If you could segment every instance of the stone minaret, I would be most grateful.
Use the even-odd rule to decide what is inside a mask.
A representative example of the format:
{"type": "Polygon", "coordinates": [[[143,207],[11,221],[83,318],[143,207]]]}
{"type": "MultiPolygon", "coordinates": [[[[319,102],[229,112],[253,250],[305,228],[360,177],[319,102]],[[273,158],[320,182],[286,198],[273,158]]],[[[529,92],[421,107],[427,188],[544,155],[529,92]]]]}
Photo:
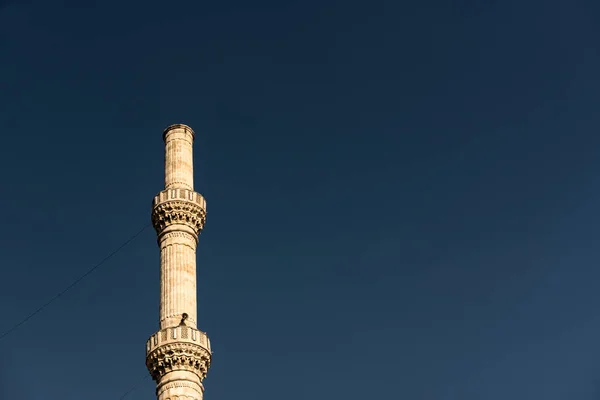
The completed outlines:
{"type": "Polygon", "coordinates": [[[196,251],[199,235],[204,226],[206,214],[206,202],[200,194],[194,191],[193,182],[193,148],[194,132],[190,127],[180,124],[169,126],[163,133],[165,145],[165,189],[153,198],[152,223],[157,233],[160,250],[160,330],[150,337],[146,345],[146,366],[157,385],[156,392],[158,400],[202,400],[204,389],[202,382],[206,375],[211,362],[210,341],[205,333],[197,329],[196,270],[196,251]]]}

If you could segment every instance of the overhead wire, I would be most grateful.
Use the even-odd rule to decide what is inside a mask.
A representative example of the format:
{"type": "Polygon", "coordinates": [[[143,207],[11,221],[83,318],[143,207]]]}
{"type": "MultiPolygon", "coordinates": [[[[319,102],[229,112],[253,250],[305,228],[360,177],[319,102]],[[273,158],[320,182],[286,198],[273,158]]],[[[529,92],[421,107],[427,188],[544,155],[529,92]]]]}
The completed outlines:
{"type": "Polygon", "coordinates": [[[105,257],[98,263],[88,270],[88,271],[78,278],[64,289],[34,311],[25,317],[9,329],[0,335],[0,340],[4,339],[4,338],[24,324],[33,317],[51,304],[71,289],[96,270],[140,235],[152,224],[148,223],[141,229],[105,257]]]}
{"type": "Polygon", "coordinates": [[[143,377],[139,381],[138,383],[121,395],[121,397],[119,397],[119,400],[123,400],[124,399],[130,394],[138,388],[146,379],[150,377],[150,375],[149,373],[145,373],[143,377]]]}

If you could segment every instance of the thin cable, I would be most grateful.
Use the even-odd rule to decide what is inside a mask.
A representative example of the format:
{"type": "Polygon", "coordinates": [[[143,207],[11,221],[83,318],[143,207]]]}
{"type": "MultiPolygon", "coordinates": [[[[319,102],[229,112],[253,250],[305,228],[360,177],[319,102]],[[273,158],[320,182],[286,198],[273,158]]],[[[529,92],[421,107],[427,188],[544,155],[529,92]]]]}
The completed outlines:
{"type": "Polygon", "coordinates": [[[97,264],[76,280],[66,288],[59,293],[36,310],[30,314],[22,320],[0,336],[0,341],[2,339],[25,323],[34,316],[52,303],[59,298],[93,272],[136,238],[152,224],[149,223],[140,230],[107,256],[103,259],[97,264]]]}
{"type": "Polygon", "coordinates": [[[149,373],[145,373],[144,377],[135,385],[130,389],[123,394],[119,399],[120,400],[122,400],[130,394],[140,386],[150,375],[149,373]]]}

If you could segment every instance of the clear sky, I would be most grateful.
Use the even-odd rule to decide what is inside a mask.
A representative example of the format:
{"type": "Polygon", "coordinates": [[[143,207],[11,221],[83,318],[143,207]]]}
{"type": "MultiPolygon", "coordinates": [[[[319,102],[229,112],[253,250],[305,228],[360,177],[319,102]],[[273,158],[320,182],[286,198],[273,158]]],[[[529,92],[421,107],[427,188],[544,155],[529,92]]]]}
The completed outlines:
{"type": "MultiPolygon", "coordinates": [[[[151,198],[164,187],[162,130],[172,123],[186,123],[196,130],[195,157],[196,188],[208,201],[208,220],[198,248],[198,326],[211,336],[215,358],[206,382],[205,400],[404,399],[449,400],[598,399],[600,395],[600,155],[599,71],[600,7],[593,1],[460,0],[384,1],[151,1],[8,0],[0,5],[0,110],[1,226],[0,332],[4,332],[76,279],[149,222],[151,198]]],[[[153,399],[154,383],[145,377],[144,345],[158,325],[159,257],[154,230],[147,231],[62,297],[0,342],[0,397],[15,400],[116,399],[137,384],[127,400],[153,399]]]]}

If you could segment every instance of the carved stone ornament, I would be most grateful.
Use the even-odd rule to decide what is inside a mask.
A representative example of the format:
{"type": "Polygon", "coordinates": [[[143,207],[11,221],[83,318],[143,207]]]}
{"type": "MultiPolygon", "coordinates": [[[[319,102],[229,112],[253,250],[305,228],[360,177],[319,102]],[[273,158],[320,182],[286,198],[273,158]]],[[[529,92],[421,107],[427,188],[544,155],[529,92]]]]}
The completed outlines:
{"type": "Polygon", "coordinates": [[[176,381],[160,386],[160,389],[157,389],[156,393],[158,398],[163,398],[163,394],[168,391],[179,388],[185,388],[189,391],[195,392],[195,395],[187,396],[189,395],[174,395],[164,398],[164,400],[195,400],[203,398],[203,390],[202,385],[198,386],[197,384],[185,381],[176,381]]]}
{"type": "Polygon", "coordinates": [[[157,204],[153,209],[152,214],[152,222],[155,229],[159,234],[168,226],[174,224],[183,224],[192,228],[197,235],[200,233],[204,226],[206,219],[206,212],[201,206],[193,202],[180,200],[173,200],[157,204]]]}
{"type": "Polygon", "coordinates": [[[154,381],[158,382],[165,374],[173,371],[184,370],[195,373],[201,381],[205,378],[210,366],[211,359],[211,355],[206,349],[199,345],[192,343],[176,342],[161,346],[155,349],[148,354],[146,360],[146,365],[154,381]]]}

